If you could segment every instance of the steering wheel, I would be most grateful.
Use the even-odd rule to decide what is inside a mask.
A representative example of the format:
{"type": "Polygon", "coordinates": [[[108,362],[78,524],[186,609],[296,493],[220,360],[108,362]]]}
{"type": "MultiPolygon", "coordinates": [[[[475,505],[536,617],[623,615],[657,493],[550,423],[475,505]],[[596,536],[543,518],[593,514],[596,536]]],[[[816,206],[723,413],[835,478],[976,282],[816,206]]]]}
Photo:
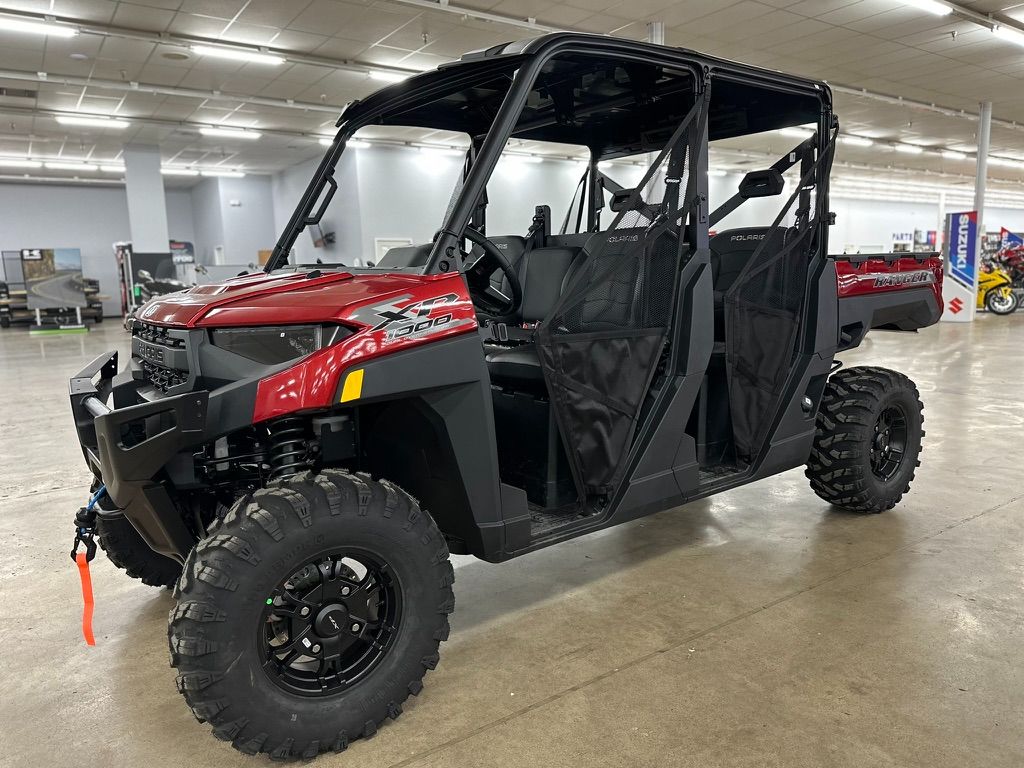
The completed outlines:
{"type": "Polygon", "coordinates": [[[522,290],[516,271],[501,250],[481,233],[471,227],[466,227],[464,235],[471,242],[479,247],[484,253],[464,270],[471,299],[474,305],[481,313],[493,317],[502,317],[514,314],[518,310],[522,300],[522,290]],[[511,296],[507,296],[492,285],[491,278],[496,269],[501,271],[508,285],[511,296]]]}

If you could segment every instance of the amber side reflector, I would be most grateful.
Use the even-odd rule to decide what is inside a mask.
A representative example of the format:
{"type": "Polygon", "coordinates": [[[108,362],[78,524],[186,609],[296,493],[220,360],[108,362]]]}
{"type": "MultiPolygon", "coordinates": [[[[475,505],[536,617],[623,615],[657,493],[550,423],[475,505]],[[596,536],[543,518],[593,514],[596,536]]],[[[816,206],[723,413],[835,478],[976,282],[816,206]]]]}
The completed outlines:
{"type": "Polygon", "coordinates": [[[364,369],[358,369],[348,373],[344,383],[340,399],[342,403],[360,399],[363,380],[364,369]]]}

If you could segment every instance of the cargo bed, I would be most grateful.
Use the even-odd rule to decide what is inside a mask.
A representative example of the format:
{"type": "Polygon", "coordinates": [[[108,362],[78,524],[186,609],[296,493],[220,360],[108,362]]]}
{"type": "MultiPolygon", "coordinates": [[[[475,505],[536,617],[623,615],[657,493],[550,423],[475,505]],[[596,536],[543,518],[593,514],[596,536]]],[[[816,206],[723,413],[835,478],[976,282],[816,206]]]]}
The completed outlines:
{"type": "Polygon", "coordinates": [[[835,263],[838,288],[839,350],[857,346],[869,329],[913,331],[936,323],[943,312],[942,288],[943,270],[939,253],[889,253],[885,254],[848,254],[829,256],[835,263]]]}

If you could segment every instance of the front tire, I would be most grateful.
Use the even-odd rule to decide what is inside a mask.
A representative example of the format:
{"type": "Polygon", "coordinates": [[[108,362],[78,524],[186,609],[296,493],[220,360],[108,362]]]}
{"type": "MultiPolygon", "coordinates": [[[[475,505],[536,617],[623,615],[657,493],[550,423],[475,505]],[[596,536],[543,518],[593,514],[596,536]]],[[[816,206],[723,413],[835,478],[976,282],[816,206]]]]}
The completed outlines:
{"type": "Polygon", "coordinates": [[[1003,287],[990,289],[985,296],[985,303],[986,309],[994,314],[1001,315],[1007,315],[1011,314],[1017,310],[1019,302],[1019,298],[1013,290],[1003,287]]]}
{"type": "Polygon", "coordinates": [[[182,566],[176,561],[152,550],[143,540],[139,534],[127,519],[121,518],[98,518],[96,526],[96,539],[110,561],[118,568],[124,570],[129,577],[136,579],[149,586],[170,588],[174,586],[182,571],[182,566]]]}
{"type": "MultiPolygon", "coordinates": [[[[96,540],[110,561],[129,576],[149,586],[171,588],[176,583],[182,571],[181,563],[151,550],[128,519],[121,517],[98,517],[96,525],[96,540]]],[[[118,512],[118,508],[109,495],[103,494],[96,503],[105,512],[118,512]]],[[[99,480],[94,480],[89,493],[94,494],[100,486],[99,480]]]]}
{"type": "Polygon", "coordinates": [[[277,759],[309,758],[326,751],[342,751],[352,739],[372,736],[383,721],[399,717],[405,699],[420,692],[425,672],[437,665],[439,643],[449,636],[448,614],[454,609],[453,574],[446,543],[430,516],[407,493],[385,479],[377,482],[364,475],[327,470],[320,474],[302,473],[241,499],[189,556],[176,593],[178,604],[168,617],[171,664],[178,669],[177,686],[198,719],[211,723],[214,735],[249,755],[264,752],[277,759]]]}
{"type": "Polygon", "coordinates": [[[923,408],[916,385],[903,374],[883,368],[863,366],[841,370],[828,380],[817,416],[815,438],[805,473],[815,493],[824,500],[845,510],[877,513],[893,508],[909,489],[914,476],[923,437],[923,408]]]}

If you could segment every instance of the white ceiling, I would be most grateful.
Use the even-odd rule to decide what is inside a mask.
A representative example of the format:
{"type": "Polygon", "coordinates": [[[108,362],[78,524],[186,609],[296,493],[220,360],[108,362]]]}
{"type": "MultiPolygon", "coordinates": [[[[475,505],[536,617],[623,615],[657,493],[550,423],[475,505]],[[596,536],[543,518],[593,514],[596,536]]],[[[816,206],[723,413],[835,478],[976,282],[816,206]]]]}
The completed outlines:
{"type": "MultiPolygon", "coordinates": [[[[413,0],[0,0],[0,10],[27,11],[86,26],[78,36],[66,39],[0,32],[0,87],[33,91],[29,98],[0,97],[0,156],[31,156],[116,161],[125,142],[159,144],[166,164],[235,167],[251,173],[271,173],[317,156],[322,150],[315,137],[329,133],[342,105],[383,85],[366,73],[374,66],[421,70],[449,61],[464,52],[535,34],[521,27],[422,7],[413,0]],[[278,67],[203,57],[161,34],[269,47],[291,59],[278,67]],[[59,126],[51,114],[67,110],[135,118],[125,131],[59,126]],[[258,129],[265,133],[258,141],[202,137],[198,124],[220,124],[258,129]]],[[[572,0],[555,5],[534,0],[464,0],[462,7],[553,26],[644,39],[648,20],[665,22],[666,43],[849,86],[976,113],[979,100],[992,100],[997,118],[1024,123],[1024,48],[1000,40],[977,24],[952,16],[936,17],[893,0],[572,0]]],[[[841,89],[835,101],[845,131],[881,140],[869,149],[841,146],[836,162],[959,176],[970,184],[974,162],[944,159],[936,154],[904,155],[886,147],[893,140],[974,152],[976,122],[912,106],[853,95],[841,89]]],[[[1024,131],[996,124],[992,134],[992,153],[1024,160],[1024,131]]],[[[960,4],[976,11],[1024,20],[1024,2],[985,0],[960,4]]],[[[752,138],[731,142],[734,148],[761,152],[784,151],[786,141],[752,138]]],[[[1024,181],[1024,169],[993,168],[990,176],[1010,182],[1024,181]]],[[[744,162],[741,154],[718,155],[720,162],[744,162]]],[[[32,174],[68,175],[42,170],[32,174]]]]}

